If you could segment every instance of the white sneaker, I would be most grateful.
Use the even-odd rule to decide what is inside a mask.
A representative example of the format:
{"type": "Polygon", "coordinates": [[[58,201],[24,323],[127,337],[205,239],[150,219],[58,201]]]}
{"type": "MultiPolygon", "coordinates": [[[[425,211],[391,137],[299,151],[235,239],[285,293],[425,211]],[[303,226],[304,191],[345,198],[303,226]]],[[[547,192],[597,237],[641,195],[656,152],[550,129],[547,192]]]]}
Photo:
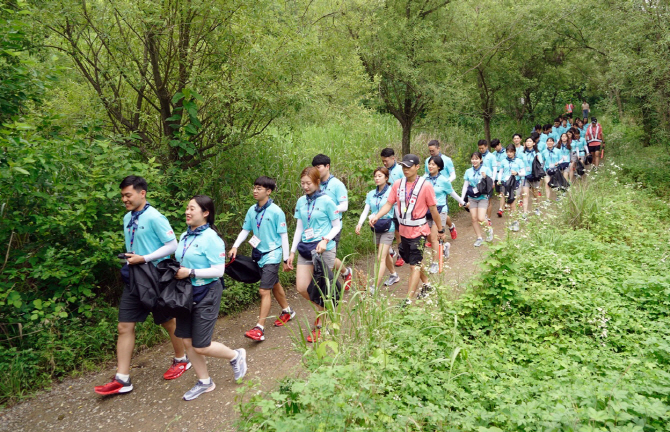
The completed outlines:
{"type": "Polygon", "coordinates": [[[389,276],[387,280],[384,284],[386,286],[390,286],[400,281],[400,278],[398,274],[397,273],[389,276]]]}
{"type": "Polygon", "coordinates": [[[513,231],[518,232],[519,230],[519,223],[520,222],[517,221],[513,222],[510,228],[513,231]]]}
{"type": "Polygon", "coordinates": [[[482,245],[483,241],[483,239],[481,238],[479,238],[475,241],[474,246],[475,247],[480,247],[482,245]]]}
{"type": "Polygon", "coordinates": [[[536,208],[535,210],[535,214],[538,216],[540,216],[540,212],[539,208],[536,208]]]}
{"type": "Polygon", "coordinates": [[[488,231],[488,233],[486,239],[487,242],[492,242],[493,240],[493,230],[491,227],[488,231]]]}
{"type": "Polygon", "coordinates": [[[430,265],[429,272],[431,274],[435,274],[439,271],[439,267],[438,263],[434,262],[430,265]]]}
{"type": "Polygon", "coordinates": [[[450,255],[450,243],[445,242],[444,244],[443,257],[444,259],[448,259],[450,255]]]}

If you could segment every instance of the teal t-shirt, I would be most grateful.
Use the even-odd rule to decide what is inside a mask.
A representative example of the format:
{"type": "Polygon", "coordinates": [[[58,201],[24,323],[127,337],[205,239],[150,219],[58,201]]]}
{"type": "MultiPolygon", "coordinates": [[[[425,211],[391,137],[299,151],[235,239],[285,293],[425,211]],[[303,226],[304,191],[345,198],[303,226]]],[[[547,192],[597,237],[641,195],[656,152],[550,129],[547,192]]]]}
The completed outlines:
{"type": "MultiPolygon", "coordinates": [[[[368,192],[366,196],[365,202],[370,208],[370,214],[373,215],[377,214],[381,208],[387,203],[389,195],[391,191],[391,186],[387,185],[380,194],[376,188],[368,192]]],[[[394,212],[390,211],[385,215],[379,219],[392,219],[394,212]]],[[[388,232],[394,232],[396,227],[392,223],[388,232]]]]}
{"type": "Polygon", "coordinates": [[[497,164],[495,156],[491,152],[487,151],[486,153],[482,155],[483,159],[482,166],[486,175],[492,177],[495,168],[497,164]]]}
{"type": "MultiPolygon", "coordinates": [[[[482,176],[482,173],[486,173],[486,175],[490,175],[486,170],[486,168],[480,165],[480,169],[476,170],[472,167],[467,170],[464,175],[464,181],[467,181],[471,187],[476,188],[481,180],[482,176]]],[[[469,200],[480,200],[487,199],[489,196],[484,195],[477,197],[468,197],[469,200]]]]}
{"type": "Polygon", "coordinates": [[[541,152],[541,158],[545,171],[547,170],[556,168],[559,163],[561,162],[562,158],[562,151],[554,147],[551,150],[548,148],[541,152]]]}
{"type": "MultiPolygon", "coordinates": [[[[209,268],[215,265],[225,264],[226,260],[225,245],[223,241],[213,229],[209,228],[197,236],[186,236],[186,232],[182,234],[175,254],[177,261],[184,267],[197,270],[209,268]]],[[[201,286],[215,281],[219,278],[196,278],[191,280],[192,286],[201,286]]]]}
{"type": "Polygon", "coordinates": [[[534,150],[530,150],[524,149],[524,150],[521,154],[521,158],[523,161],[524,165],[525,175],[528,176],[532,175],[532,164],[535,158],[535,157],[538,153],[534,150]]]}
{"type": "MultiPolygon", "coordinates": [[[[313,200],[310,200],[304,195],[298,199],[294,215],[295,219],[301,219],[304,229],[301,240],[305,243],[318,242],[332,230],[332,221],[336,220],[340,217],[337,207],[331,198],[324,194],[313,200]],[[308,229],[312,229],[313,235],[311,238],[307,238],[306,233],[308,229]]],[[[331,250],[336,246],[335,242],[332,240],[327,243],[327,250],[331,250]]]]}
{"type": "MultiPolygon", "coordinates": [[[[153,207],[149,207],[146,211],[139,216],[137,228],[135,230],[133,241],[131,246],[132,229],[127,227],[131,219],[131,211],[124,216],[123,221],[126,252],[132,252],[139,255],[147,255],[154,252],[165,244],[176,239],[174,232],[169,223],[166,217],[153,207]]],[[[154,264],[168,258],[166,257],[153,261],[154,264]]]]}
{"type": "Polygon", "coordinates": [[[586,147],[587,145],[585,139],[580,137],[580,139],[578,140],[573,140],[571,144],[572,146],[572,153],[578,155],[576,156],[581,157],[585,156],[586,152],[586,147]]]}
{"type": "Polygon", "coordinates": [[[243,230],[251,231],[261,241],[257,248],[264,255],[258,263],[259,267],[263,267],[266,264],[278,264],[282,262],[282,247],[281,233],[287,233],[287,228],[285,214],[280,207],[273,203],[268,206],[259,212],[256,211],[256,205],[251,206],[246,214],[243,226],[243,230]]]}
{"type": "MultiPolygon", "coordinates": [[[[325,182],[321,182],[320,188],[326,195],[332,199],[336,206],[345,201],[348,201],[348,192],[344,184],[338,179],[331,175],[329,179],[325,182]]],[[[342,213],[340,212],[338,216],[342,220],[342,213]]]]}
{"type": "Polygon", "coordinates": [[[450,194],[454,192],[452,185],[444,176],[440,175],[433,177],[429,175],[423,175],[431,184],[435,192],[436,200],[436,204],[438,207],[447,205],[447,198],[450,194]]]}
{"type": "Polygon", "coordinates": [[[502,164],[501,168],[502,172],[501,181],[502,183],[507,182],[511,175],[512,170],[513,171],[517,172],[516,179],[519,180],[526,175],[525,168],[525,164],[521,157],[516,157],[511,160],[507,157],[506,157],[502,164]]]}
{"type": "Polygon", "coordinates": [[[397,180],[403,179],[404,175],[401,165],[397,163],[395,163],[389,170],[390,174],[389,181],[392,184],[397,180]]]}
{"type": "MultiPolygon", "coordinates": [[[[441,153],[439,155],[443,161],[444,167],[440,172],[441,175],[448,179],[453,172],[455,176],[455,168],[452,159],[441,153]]],[[[424,176],[429,176],[429,171],[428,166],[430,158],[429,156],[425,161],[424,166],[425,172],[424,176]]]]}

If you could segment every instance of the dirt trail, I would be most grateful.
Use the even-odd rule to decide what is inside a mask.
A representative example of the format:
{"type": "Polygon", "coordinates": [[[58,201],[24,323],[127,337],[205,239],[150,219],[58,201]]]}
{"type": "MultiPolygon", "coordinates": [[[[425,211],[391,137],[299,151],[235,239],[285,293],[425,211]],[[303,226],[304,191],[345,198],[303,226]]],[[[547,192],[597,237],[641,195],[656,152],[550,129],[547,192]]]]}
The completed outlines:
{"type": "MultiPolygon", "coordinates": [[[[190,370],[177,380],[164,381],[162,375],[169,365],[172,353],[171,345],[167,342],[150,349],[133,358],[131,375],[135,389],[129,394],[104,397],[95,394],[92,387],[107,382],[114,374],[114,365],[110,365],[102,372],[65,380],[54,385],[52,390],[0,412],[0,431],[34,431],[39,432],[59,430],[92,431],[100,430],[129,431],[234,431],[236,389],[241,387],[233,381],[231,368],[227,362],[217,359],[208,359],[210,374],[217,387],[212,393],[208,393],[191,402],[181,400],[184,393],[196,383],[195,372],[190,370]]],[[[290,328],[266,327],[266,341],[257,343],[245,338],[242,334],[256,323],[258,308],[254,306],[236,316],[220,318],[213,338],[234,348],[243,347],[248,351],[248,373],[245,379],[258,380],[261,390],[270,390],[285,376],[298,376],[305,373],[301,366],[301,354],[293,349],[290,328]]],[[[458,238],[452,241],[451,255],[447,263],[449,268],[440,277],[448,287],[462,283],[477,272],[477,263],[488,247],[473,248],[475,237],[468,213],[464,212],[453,218],[458,230],[458,238]]],[[[314,313],[309,304],[292,287],[286,290],[290,303],[297,312],[297,318],[304,327],[307,318],[313,321],[314,313]]],[[[397,269],[402,279],[389,290],[389,295],[401,297],[406,296],[409,265],[397,269]]],[[[493,225],[496,236],[506,235],[503,225],[506,218],[500,219],[493,215],[493,225]]],[[[365,272],[372,261],[371,257],[362,257],[353,264],[365,272]]],[[[275,302],[270,313],[276,315],[281,311],[275,302]]],[[[297,332],[297,322],[292,322],[288,326],[297,332]]]]}

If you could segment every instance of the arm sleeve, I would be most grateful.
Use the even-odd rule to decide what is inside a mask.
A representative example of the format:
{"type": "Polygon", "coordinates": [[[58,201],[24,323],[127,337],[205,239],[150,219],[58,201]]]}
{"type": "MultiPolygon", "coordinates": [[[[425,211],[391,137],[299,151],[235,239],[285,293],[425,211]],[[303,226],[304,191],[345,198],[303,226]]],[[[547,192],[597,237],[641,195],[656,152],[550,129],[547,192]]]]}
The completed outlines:
{"type": "Polygon", "coordinates": [[[290,252],[293,253],[297,250],[298,244],[301,240],[302,234],[304,230],[303,224],[301,219],[297,219],[296,228],[290,252]]]}
{"type": "Polygon", "coordinates": [[[369,204],[366,204],[364,209],[359,220],[357,225],[361,225],[362,226],[366,219],[370,210],[370,208],[369,204]]]}
{"type": "Polygon", "coordinates": [[[465,196],[466,193],[469,185],[469,181],[465,180],[463,186],[461,196],[461,200],[464,200],[465,196]]]}
{"type": "Polygon", "coordinates": [[[450,173],[448,178],[449,182],[453,182],[456,178],[456,175],[455,170],[452,170],[450,173]]]}
{"type": "Polygon", "coordinates": [[[248,236],[250,232],[250,231],[243,229],[242,229],[238,236],[233,245],[233,248],[239,248],[239,247],[248,236]]]}
{"type": "Polygon", "coordinates": [[[155,251],[149,254],[143,256],[145,262],[150,262],[162,258],[166,257],[170,255],[176,251],[178,244],[177,239],[172,240],[167,242],[161,247],[155,251]]]}
{"type": "Polygon", "coordinates": [[[452,160],[450,159],[449,158],[445,164],[445,168],[448,170],[449,174],[448,178],[449,182],[453,182],[456,178],[456,174],[454,165],[452,160]]]}
{"type": "Polygon", "coordinates": [[[197,278],[219,278],[223,276],[225,271],[225,264],[216,264],[211,267],[204,269],[199,269],[193,270],[197,278]]]}
{"type": "Polygon", "coordinates": [[[585,145],[584,147],[585,151],[585,155],[589,155],[590,154],[588,146],[589,145],[585,145]]]}
{"type": "Polygon", "coordinates": [[[456,191],[452,191],[450,194],[450,196],[460,204],[463,205],[465,204],[464,200],[459,196],[454,192],[456,191]]]}
{"type": "Polygon", "coordinates": [[[340,231],[342,226],[340,218],[335,220],[331,221],[332,225],[331,231],[324,237],[329,240],[332,240],[340,231]]]}
{"type": "Polygon", "coordinates": [[[290,253],[289,244],[288,233],[285,232],[280,234],[282,242],[283,261],[287,261],[289,257],[290,253]]]}
{"type": "Polygon", "coordinates": [[[337,206],[337,210],[341,213],[346,212],[348,209],[348,200],[344,201],[341,201],[337,206]]]}

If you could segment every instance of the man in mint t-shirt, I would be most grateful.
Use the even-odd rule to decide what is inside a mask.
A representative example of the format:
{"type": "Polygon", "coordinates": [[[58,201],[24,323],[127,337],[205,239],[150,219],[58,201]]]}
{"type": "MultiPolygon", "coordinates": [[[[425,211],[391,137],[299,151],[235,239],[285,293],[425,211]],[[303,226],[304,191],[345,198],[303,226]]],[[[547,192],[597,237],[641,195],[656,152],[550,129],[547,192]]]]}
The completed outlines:
{"type": "MultiPolygon", "coordinates": [[[[344,184],[330,173],[330,165],[331,161],[329,157],[322,154],[317,154],[312,161],[312,166],[316,168],[319,172],[321,180],[320,190],[333,200],[337,207],[341,221],[343,215],[348,209],[348,192],[344,184]]],[[[352,271],[351,267],[347,267],[342,274],[344,281],[344,286],[345,290],[349,290],[351,285],[352,277],[352,271]]],[[[337,248],[339,246],[342,230],[340,230],[334,239],[337,248]]],[[[336,258],[335,263],[335,271],[336,273],[342,264],[340,260],[336,258]]]]}
{"type": "MultiPolygon", "coordinates": [[[[153,265],[165,259],[175,251],[178,244],[174,233],[167,219],[146,201],[147,183],[142,177],[128,176],[120,184],[122,200],[128,212],[123,218],[127,265],[153,265]]],[[[135,289],[126,284],[119,305],[119,316],[117,348],[117,372],[113,380],[108,384],[94,387],[95,392],[104,395],[127,393],[133,390],[130,378],[130,365],[135,342],[135,326],[137,322],[144,322],[151,312],[154,322],[163,326],[170,336],[175,354],[172,365],[162,377],[169,380],[177,378],[192,366],[185,354],[182,340],[174,335],[177,321],[158,310],[149,310],[142,305],[135,289]]]]}
{"type": "Polygon", "coordinates": [[[295,313],[288,304],[284,290],[279,280],[279,270],[280,264],[284,263],[284,270],[288,271],[287,262],[290,252],[285,213],[278,207],[269,196],[276,188],[276,180],[262,175],[254,181],[253,196],[257,203],[248,209],[242,229],[229,253],[230,258],[235,258],[239,247],[249,234],[254,233],[249,244],[256,250],[252,255],[261,269],[261,277],[259,291],[261,302],[259,318],[255,327],[245,333],[246,337],[256,341],[261,341],[265,340],[264,332],[266,319],[271,309],[271,292],[282,308],[282,312],[274,323],[275,326],[282,326],[295,317],[295,313]]]}
{"type": "MultiPolygon", "coordinates": [[[[394,150],[391,148],[384,148],[380,154],[383,165],[389,170],[389,183],[392,185],[395,181],[403,178],[404,176],[402,168],[396,159],[394,150]]],[[[395,214],[393,214],[393,222],[395,229],[395,237],[396,245],[400,245],[399,223],[395,214]]],[[[397,267],[404,265],[404,261],[399,253],[395,253],[396,260],[394,265],[397,267]]],[[[394,253],[390,250],[390,254],[394,257],[394,253]]]]}

